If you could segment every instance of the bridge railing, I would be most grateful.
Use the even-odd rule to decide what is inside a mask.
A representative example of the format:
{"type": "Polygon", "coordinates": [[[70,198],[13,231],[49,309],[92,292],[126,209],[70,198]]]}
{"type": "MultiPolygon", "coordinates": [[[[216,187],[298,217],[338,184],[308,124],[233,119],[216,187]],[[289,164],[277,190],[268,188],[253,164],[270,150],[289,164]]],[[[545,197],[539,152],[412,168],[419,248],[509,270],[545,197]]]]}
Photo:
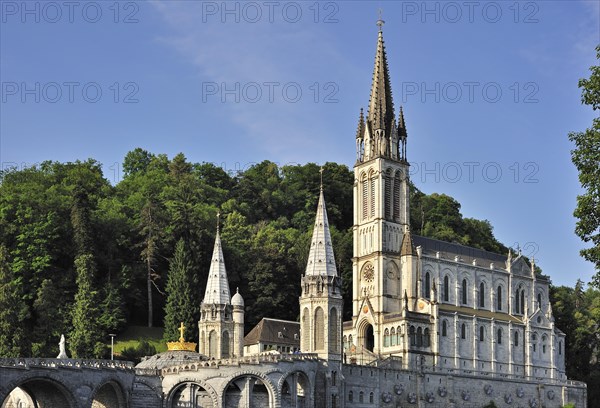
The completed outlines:
{"type": "Polygon", "coordinates": [[[0,367],[29,369],[34,368],[65,368],[88,369],[110,369],[133,370],[134,366],[134,362],[114,360],[86,359],[61,359],[39,358],[0,358],[0,367]]]}

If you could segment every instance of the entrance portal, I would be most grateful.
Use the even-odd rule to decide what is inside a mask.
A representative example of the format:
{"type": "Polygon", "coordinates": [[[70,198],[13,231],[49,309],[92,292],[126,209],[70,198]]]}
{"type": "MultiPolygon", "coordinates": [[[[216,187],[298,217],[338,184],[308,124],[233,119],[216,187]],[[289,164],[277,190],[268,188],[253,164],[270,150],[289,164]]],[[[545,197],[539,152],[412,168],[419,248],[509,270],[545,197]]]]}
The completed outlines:
{"type": "Polygon", "coordinates": [[[372,352],[374,348],[374,337],[373,326],[369,324],[366,328],[364,338],[365,349],[372,352]]]}

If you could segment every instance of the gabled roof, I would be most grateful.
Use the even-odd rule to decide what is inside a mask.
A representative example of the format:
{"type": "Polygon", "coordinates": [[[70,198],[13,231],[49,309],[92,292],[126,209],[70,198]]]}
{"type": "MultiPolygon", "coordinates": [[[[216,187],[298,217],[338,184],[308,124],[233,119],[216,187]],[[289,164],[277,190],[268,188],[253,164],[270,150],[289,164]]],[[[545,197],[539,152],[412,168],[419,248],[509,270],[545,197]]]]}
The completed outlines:
{"type": "Polygon", "coordinates": [[[298,322],[288,321],[268,318],[264,318],[244,337],[244,343],[246,346],[260,343],[279,344],[291,345],[300,347],[300,323],[298,322]]]}

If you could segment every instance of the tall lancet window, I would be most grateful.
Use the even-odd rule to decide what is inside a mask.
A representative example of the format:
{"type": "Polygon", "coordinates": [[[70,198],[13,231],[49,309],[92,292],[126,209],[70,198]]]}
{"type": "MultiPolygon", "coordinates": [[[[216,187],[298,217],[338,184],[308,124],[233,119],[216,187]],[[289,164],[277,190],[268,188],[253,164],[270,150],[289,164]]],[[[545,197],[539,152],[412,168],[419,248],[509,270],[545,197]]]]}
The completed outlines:
{"type": "Polygon", "coordinates": [[[395,175],[393,185],[394,183],[393,192],[393,216],[395,221],[400,221],[400,205],[401,183],[401,175],[398,170],[395,175]]]}
{"type": "Polygon", "coordinates": [[[330,350],[335,353],[339,352],[339,337],[338,316],[337,309],[332,307],[329,317],[329,334],[330,350]]]}
{"type": "Polygon", "coordinates": [[[376,189],[375,184],[376,186],[376,180],[375,176],[372,172],[370,178],[370,216],[373,217],[375,216],[375,193],[376,189]]]}
{"type": "Polygon", "coordinates": [[[392,216],[392,204],[391,200],[392,194],[391,187],[392,189],[392,174],[390,169],[387,169],[385,176],[385,204],[384,202],[385,209],[385,218],[389,220],[392,216]]]}
{"type": "Polygon", "coordinates": [[[315,339],[315,350],[324,350],[324,313],[322,308],[318,307],[315,313],[314,327],[315,339]]]}
{"type": "Polygon", "coordinates": [[[367,219],[368,213],[368,185],[367,176],[363,174],[361,182],[362,186],[362,216],[363,220],[367,219]]]}

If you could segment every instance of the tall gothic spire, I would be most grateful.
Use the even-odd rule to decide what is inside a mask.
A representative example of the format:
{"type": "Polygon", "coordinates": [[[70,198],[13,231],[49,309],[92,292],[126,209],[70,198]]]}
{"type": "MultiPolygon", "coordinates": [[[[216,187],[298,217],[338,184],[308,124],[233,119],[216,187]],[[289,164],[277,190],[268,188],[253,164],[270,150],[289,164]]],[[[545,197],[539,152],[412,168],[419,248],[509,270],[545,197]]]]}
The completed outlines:
{"type": "Polygon", "coordinates": [[[328,221],[323,192],[321,188],[311,243],[307,266],[305,273],[306,276],[317,276],[336,277],[337,273],[336,266],[328,221]]]}
{"type": "Polygon", "coordinates": [[[378,34],[378,39],[375,60],[371,92],[367,117],[367,121],[373,130],[384,128],[389,130],[393,129],[394,111],[389,72],[381,24],[377,24],[381,27],[378,34]]]}
{"type": "Polygon", "coordinates": [[[203,304],[229,304],[231,298],[228,284],[228,280],[225,265],[220,236],[219,226],[217,224],[217,230],[212,258],[211,261],[203,304]]]}

